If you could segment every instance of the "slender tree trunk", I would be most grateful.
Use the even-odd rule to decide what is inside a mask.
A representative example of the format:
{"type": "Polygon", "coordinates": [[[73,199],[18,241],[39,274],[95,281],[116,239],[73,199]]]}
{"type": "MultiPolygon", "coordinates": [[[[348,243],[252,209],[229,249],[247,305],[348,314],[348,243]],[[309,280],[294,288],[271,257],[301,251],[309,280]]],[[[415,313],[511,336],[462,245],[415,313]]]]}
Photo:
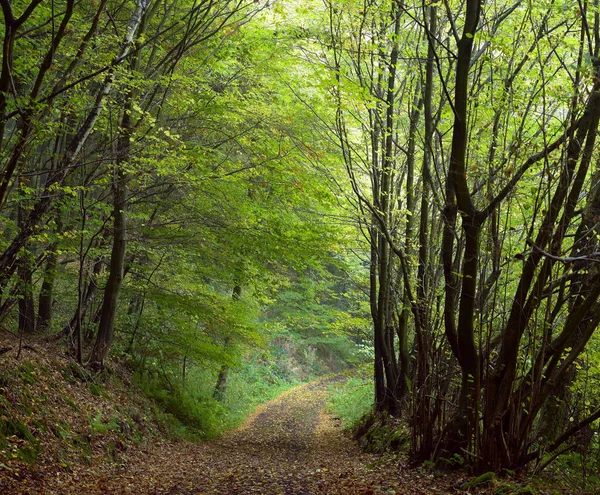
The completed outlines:
{"type": "Polygon", "coordinates": [[[96,283],[96,279],[102,269],[103,263],[101,258],[97,258],[93,263],[93,268],[81,305],[76,310],[69,322],[56,337],[56,340],[64,336],[69,336],[74,335],[78,331],[77,326],[83,321],[90,306],[94,300],[97,292],[98,286],[96,283]]]}
{"type": "Polygon", "coordinates": [[[458,43],[454,98],[454,121],[449,169],[446,181],[446,205],[444,211],[445,223],[443,245],[443,261],[446,280],[445,324],[447,337],[460,365],[462,373],[462,384],[457,414],[446,429],[445,447],[447,454],[458,453],[463,448],[468,449],[471,442],[476,442],[478,423],[479,358],[474,339],[474,307],[477,283],[477,272],[479,257],[479,240],[483,217],[476,209],[473,203],[466,179],[466,162],[468,133],[467,124],[467,102],[473,40],[478,27],[481,5],[481,0],[467,0],[465,7],[465,22],[462,35],[458,43]],[[459,210],[462,217],[462,228],[465,239],[465,253],[461,269],[462,284],[459,301],[458,320],[455,316],[456,278],[451,269],[455,230],[459,210]]]}
{"type": "MultiPolygon", "coordinates": [[[[431,160],[433,145],[433,124],[432,105],[434,56],[433,45],[429,43],[425,74],[423,104],[424,122],[425,128],[423,158],[422,187],[420,208],[418,266],[417,271],[417,309],[419,316],[416,322],[417,365],[414,395],[413,428],[414,432],[412,449],[416,459],[427,460],[433,455],[433,418],[431,412],[431,385],[429,355],[430,347],[427,281],[429,222],[429,194],[431,160]]],[[[429,15],[428,36],[434,36],[437,30],[436,26],[437,16],[435,7],[431,6],[428,10],[429,15]]]]}
{"type": "Polygon", "coordinates": [[[32,286],[33,284],[31,262],[28,253],[25,253],[19,263],[19,282],[20,286],[19,305],[19,330],[23,333],[32,333],[35,329],[35,312],[32,286]]]}
{"type": "MultiPolygon", "coordinates": [[[[22,333],[32,333],[35,329],[35,313],[33,291],[33,271],[31,255],[26,249],[21,255],[19,262],[18,274],[19,278],[18,284],[19,290],[18,294],[19,322],[19,331],[22,333]]],[[[25,216],[20,203],[18,206],[18,222],[21,225],[25,216]]]]}
{"type": "Polygon", "coordinates": [[[54,286],[56,278],[56,272],[57,258],[56,249],[57,245],[53,244],[50,248],[48,253],[43,280],[39,295],[38,304],[38,314],[36,327],[38,332],[46,332],[51,326],[53,312],[54,298],[54,286]]]}
{"type": "MultiPolygon", "coordinates": [[[[102,370],[114,336],[114,329],[119,296],[124,275],[126,248],[127,242],[126,235],[127,183],[128,177],[125,167],[130,158],[131,152],[131,140],[133,128],[132,116],[134,89],[128,87],[121,122],[113,185],[113,245],[111,256],[110,269],[104,296],[97,336],[90,358],[90,366],[97,371],[102,370]]],[[[134,36],[144,33],[145,27],[146,14],[149,4],[149,0],[139,0],[138,7],[135,16],[135,29],[131,32],[130,45],[134,36]]],[[[135,71],[138,67],[139,59],[138,54],[134,54],[129,70],[135,71]]]]}
{"type": "Polygon", "coordinates": [[[229,365],[223,364],[220,369],[215,387],[213,394],[213,397],[220,402],[224,401],[226,393],[228,383],[229,375],[229,365]]]}
{"type": "Polygon", "coordinates": [[[90,366],[97,371],[103,369],[105,359],[108,354],[114,335],[114,328],[119,295],[122,283],[127,240],[126,235],[126,208],[127,204],[126,197],[125,174],[118,170],[114,188],[114,210],[113,243],[109,275],[106,285],[97,336],[90,359],[90,366]]]}
{"type": "MultiPolygon", "coordinates": [[[[113,186],[114,197],[113,202],[113,244],[111,255],[109,274],[105,290],[97,336],[90,359],[90,364],[92,368],[98,371],[102,370],[113,339],[116,314],[121,286],[123,278],[127,240],[126,235],[126,229],[127,221],[126,216],[127,200],[126,175],[122,168],[123,163],[120,159],[115,168],[115,180],[113,186]]],[[[129,133],[126,138],[121,139],[124,156],[129,156],[129,133]]],[[[125,110],[122,123],[122,129],[128,129],[129,113],[125,110]]]]}
{"type": "Polygon", "coordinates": [[[378,254],[376,229],[372,225],[369,229],[371,246],[370,251],[370,300],[371,314],[374,330],[374,382],[375,396],[374,396],[376,411],[385,411],[385,382],[382,352],[380,344],[381,340],[380,333],[378,304],[377,291],[377,262],[378,254]]]}
{"type": "MultiPolygon", "coordinates": [[[[36,325],[38,332],[44,332],[51,328],[54,302],[54,287],[57,273],[56,271],[58,256],[57,257],[58,240],[55,240],[47,249],[47,257],[46,264],[38,300],[38,315],[36,325]]],[[[62,234],[63,228],[60,206],[55,209],[55,215],[56,235],[62,234]]],[[[53,152],[54,157],[58,155],[64,140],[64,136],[57,135],[54,141],[53,152]]],[[[53,157],[48,173],[52,173],[55,168],[57,159],[53,157]]]]}
{"type": "MultiPolygon", "coordinates": [[[[230,368],[228,364],[223,364],[219,372],[213,395],[215,399],[221,402],[225,399],[227,388],[229,376],[230,368]]],[[[242,289],[240,285],[235,285],[232,293],[232,297],[234,301],[239,301],[242,293],[242,289]]],[[[230,338],[226,338],[224,344],[226,349],[230,342],[230,338]]]]}

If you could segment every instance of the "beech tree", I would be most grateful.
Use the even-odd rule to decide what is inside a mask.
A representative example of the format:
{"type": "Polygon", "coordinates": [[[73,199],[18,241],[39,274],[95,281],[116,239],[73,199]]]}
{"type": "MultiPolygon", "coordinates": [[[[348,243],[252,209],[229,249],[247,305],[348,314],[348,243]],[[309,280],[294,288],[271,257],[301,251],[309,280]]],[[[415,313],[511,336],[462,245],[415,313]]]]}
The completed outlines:
{"type": "MultiPolygon", "coordinates": [[[[151,382],[157,369],[159,386],[183,394],[190,376],[203,366],[215,375],[207,379],[223,401],[227,399],[225,379],[218,380],[219,369],[225,377],[247,354],[265,347],[269,333],[256,323],[277,292],[298,277],[331,279],[335,270],[345,271],[339,234],[324,220],[338,208],[329,183],[323,180],[317,157],[335,155],[309,139],[313,122],[301,103],[293,99],[288,83],[278,76],[289,63],[290,40],[273,37],[264,3],[249,1],[174,1],[112,2],[108,0],[87,5],[68,2],[65,11],[34,3],[8,2],[4,7],[10,49],[4,56],[9,85],[4,102],[2,197],[0,255],[2,286],[0,319],[11,333],[37,333],[66,344],[75,361],[101,373],[109,354],[126,360],[151,382]],[[254,29],[245,28],[256,18],[254,29]]],[[[353,346],[345,331],[333,337],[322,337],[324,354],[343,341],[342,354],[353,346]]]]}

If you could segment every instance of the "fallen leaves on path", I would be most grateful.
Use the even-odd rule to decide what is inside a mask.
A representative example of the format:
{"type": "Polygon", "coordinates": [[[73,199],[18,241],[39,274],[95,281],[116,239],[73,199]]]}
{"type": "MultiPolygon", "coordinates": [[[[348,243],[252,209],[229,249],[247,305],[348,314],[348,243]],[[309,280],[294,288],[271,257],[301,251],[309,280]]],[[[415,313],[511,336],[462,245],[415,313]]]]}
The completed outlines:
{"type": "Polygon", "coordinates": [[[322,494],[418,494],[437,493],[424,486],[419,488],[413,475],[409,481],[403,482],[397,463],[373,467],[377,463],[378,457],[361,453],[353,442],[341,433],[338,424],[323,412],[328,382],[324,381],[291,390],[261,408],[239,429],[220,439],[202,444],[180,443],[163,445],[145,459],[132,465],[126,476],[106,480],[101,488],[111,493],[188,494],[292,494],[297,495],[322,494]]]}
{"type": "Polygon", "coordinates": [[[159,441],[146,450],[131,450],[124,464],[96,463],[88,467],[71,467],[63,466],[27,471],[0,481],[0,492],[9,494],[115,494],[188,495],[213,494],[234,495],[251,494],[274,495],[318,495],[448,494],[448,478],[444,489],[440,484],[440,480],[404,467],[399,461],[382,462],[378,456],[361,452],[355,442],[342,433],[338,421],[323,412],[330,379],[291,389],[275,400],[259,408],[241,428],[218,439],[205,443],[159,441]]]}

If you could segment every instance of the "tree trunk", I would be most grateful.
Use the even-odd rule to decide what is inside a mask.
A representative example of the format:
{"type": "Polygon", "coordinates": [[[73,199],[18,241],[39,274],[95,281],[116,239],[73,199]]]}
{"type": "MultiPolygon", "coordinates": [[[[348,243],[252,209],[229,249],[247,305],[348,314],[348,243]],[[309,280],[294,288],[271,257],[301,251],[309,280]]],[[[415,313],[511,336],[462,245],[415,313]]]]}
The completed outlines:
{"type": "Polygon", "coordinates": [[[35,329],[35,312],[32,285],[32,272],[31,261],[29,258],[29,253],[25,253],[21,258],[19,262],[19,282],[20,286],[19,303],[19,331],[25,333],[32,333],[35,329]]]}
{"type": "MultiPolygon", "coordinates": [[[[126,247],[127,242],[126,235],[127,182],[128,178],[125,166],[130,159],[133,128],[132,116],[133,106],[134,88],[127,89],[121,122],[113,186],[113,216],[114,220],[113,231],[113,244],[109,275],[106,285],[97,336],[90,359],[90,366],[97,371],[102,370],[114,336],[114,328],[119,295],[124,275],[126,247]]],[[[145,30],[146,14],[150,0],[139,0],[137,10],[134,16],[135,20],[135,28],[131,31],[130,46],[134,36],[139,37],[145,30]]],[[[131,60],[130,70],[134,71],[138,68],[139,58],[135,52],[131,60]]]]}
{"type": "MultiPolygon", "coordinates": [[[[19,278],[18,285],[19,331],[22,333],[32,333],[35,329],[35,313],[33,291],[33,279],[32,281],[33,271],[31,253],[26,249],[21,255],[18,264],[18,274],[19,278]]],[[[24,220],[25,215],[20,204],[18,206],[18,220],[20,226],[24,220]]]]}
{"type": "MultiPolygon", "coordinates": [[[[44,332],[50,329],[52,320],[54,301],[54,287],[56,278],[57,254],[58,242],[54,241],[49,247],[47,251],[47,259],[41,287],[38,300],[38,314],[36,326],[38,332],[44,332]]],[[[62,233],[62,221],[60,211],[56,212],[56,230],[57,234],[62,233]]]]}
{"type": "Polygon", "coordinates": [[[126,196],[125,175],[117,164],[118,171],[114,186],[114,203],[113,245],[112,249],[109,276],[106,285],[97,336],[90,359],[90,366],[97,371],[102,370],[114,336],[114,327],[119,295],[122,283],[126,250],[126,211],[127,203],[126,196]]]}
{"type": "Polygon", "coordinates": [[[445,308],[446,334],[453,351],[456,355],[462,372],[462,383],[458,410],[455,417],[446,429],[445,447],[447,454],[460,453],[456,448],[469,448],[469,443],[475,443],[478,430],[478,411],[479,403],[478,394],[480,386],[479,358],[474,339],[474,307],[477,284],[477,272],[479,257],[479,238],[484,217],[474,206],[467,182],[465,173],[468,134],[467,123],[467,103],[472,50],[474,37],[478,27],[481,5],[481,0],[467,0],[465,11],[465,22],[462,35],[458,43],[454,98],[454,122],[451,146],[450,162],[446,179],[447,192],[446,197],[443,260],[446,279],[446,299],[445,308]],[[461,269],[462,284],[459,303],[458,319],[455,318],[456,278],[452,273],[447,273],[451,262],[453,247],[453,238],[458,212],[462,214],[462,229],[465,236],[465,253],[461,269]],[[454,427],[466,419],[466,428],[454,427]]]}
{"type": "Polygon", "coordinates": [[[53,312],[54,296],[53,292],[56,275],[57,256],[56,251],[56,245],[54,244],[50,248],[47,258],[43,280],[39,295],[38,304],[38,314],[36,326],[38,332],[46,332],[51,326],[52,316],[53,312]]]}
{"type": "MultiPolygon", "coordinates": [[[[432,44],[429,44],[426,64],[423,103],[425,134],[424,139],[422,185],[420,210],[418,264],[417,275],[417,309],[419,316],[415,324],[417,350],[416,363],[416,378],[414,386],[413,433],[413,442],[412,449],[415,459],[422,461],[429,460],[433,454],[433,420],[431,408],[432,387],[430,376],[429,350],[430,346],[429,314],[428,307],[427,280],[429,221],[429,191],[431,159],[433,144],[433,127],[432,104],[434,52],[432,44]]],[[[431,5],[429,9],[429,21],[428,32],[429,36],[435,36],[437,16],[435,7],[431,5]]]]}
{"type": "MultiPolygon", "coordinates": [[[[221,402],[224,400],[226,394],[229,376],[230,367],[226,364],[223,364],[219,372],[213,395],[215,399],[221,402]]],[[[239,301],[242,293],[242,289],[240,285],[235,285],[232,293],[232,297],[234,301],[239,301]]],[[[229,337],[224,340],[226,349],[230,342],[230,338],[229,337]]]]}
{"type": "Polygon", "coordinates": [[[213,395],[215,399],[221,402],[224,400],[226,393],[229,375],[229,365],[223,364],[219,372],[213,395]]]}

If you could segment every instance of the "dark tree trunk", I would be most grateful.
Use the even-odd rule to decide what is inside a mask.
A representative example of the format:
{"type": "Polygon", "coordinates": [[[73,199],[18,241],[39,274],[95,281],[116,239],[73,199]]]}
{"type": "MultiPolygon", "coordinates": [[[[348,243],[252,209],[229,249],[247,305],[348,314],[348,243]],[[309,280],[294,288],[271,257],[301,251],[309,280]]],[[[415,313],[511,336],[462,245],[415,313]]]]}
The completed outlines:
{"type": "Polygon", "coordinates": [[[224,364],[223,364],[219,372],[213,395],[214,398],[219,401],[222,402],[225,398],[228,383],[229,373],[229,366],[224,364]]]}
{"type": "Polygon", "coordinates": [[[46,332],[51,326],[54,301],[54,286],[56,275],[56,266],[57,262],[56,245],[53,245],[48,253],[43,280],[39,295],[38,304],[38,314],[36,327],[38,332],[46,332]]]}
{"type": "Polygon", "coordinates": [[[121,134],[115,171],[115,179],[113,183],[113,242],[108,279],[106,284],[97,335],[90,358],[90,366],[97,371],[104,369],[104,363],[113,342],[116,315],[120,292],[124,275],[125,260],[127,241],[126,235],[127,219],[126,215],[127,203],[127,175],[123,167],[130,157],[131,147],[130,139],[132,127],[131,114],[132,105],[130,93],[121,118],[121,134]]]}
{"type": "MultiPolygon", "coordinates": [[[[53,242],[49,247],[47,251],[47,259],[41,287],[38,300],[38,313],[36,327],[38,332],[45,332],[51,328],[54,302],[54,288],[56,277],[56,270],[58,257],[57,254],[58,242],[53,242]]],[[[60,211],[56,212],[56,233],[62,233],[62,223],[60,211]]]]}
{"type": "Polygon", "coordinates": [[[19,262],[19,282],[20,286],[19,303],[19,331],[25,333],[32,333],[35,329],[35,315],[34,300],[32,286],[32,268],[28,253],[25,253],[19,262]]]}
{"type": "MultiPolygon", "coordinates": [[[[22,253],[18,263],[18,275],[19,279],[18,284],[19,332],[23,333],[32,333],[35,329],[35,312],[33,290],[33,269],[31,255],[27,249],[22,253]]],[[[19,226],[21,226],[25,218],[25,214],[22,209],[21,204],[18,207],[18,218],[19,226]]]]}
{"type": "Polygon", "coordinates": [[[105,290],[97,336],[90,359],[90,366],[97,371],[102,370],[113,339],[116,314],[120,291],[123,278],[127,240],[126,235],[126,209],[127,205],[126,176],[121,167],[117,165],[118,170],[114,184],[113,235],[113,245],[111,253],[110,270],[105,290]]]}
{"type": "Polygon", "coordinates": [[[74,314],[67,324],[57,336],[56,338],[60,338],[64,336],[72,336],[78,331],[77,326],[84,319],[89,308],[95,298],[98,287],[96,283],[96,278],[102,269],[103,263],[101,258],[97,258],[93,263],[92,275],[91,275],[81,303],[80,308],[77,308],[74,314]]]}
{"type": "Polygon", "coordinates": [[[484,217],[474,206],[468,186],[465,173],[468,131],[467,126],[467,99],[469,83],[469,74],[474,36],[478,27],[481,5],[481,0],[467,0],[463,32],[458,44],[454,97],[454,121],[449,169],[446,181],[446,205],[444,211],[445,221],[443,255],[444,270],[446,278],[445,324],[447,337],[460,365],[462,374],[462,383],[458,410],[455,417],[446,429],[446,439],[442,444],[449,454],[460,453],[457,448],[468,448],[470,442],[475,442],[478,430],[478,394],[480,386],[479,357],[474,338],[474,315],[479,255],[479,238],[484,217]],[[451,262],[454,242],[453,237],[459,211],[462,217],[462,228],[465,238],[465,254],[461,269],[462,284],[459,303],[458,318],[455,317],[455,300],[457,295],[456,278],[451,269],[451,262]],[[456,427],[466,419],[466,428],[456,427]]]}
{"type": "MultiPolygon", "coordinates": [[[[429,175],[433,145],[433,127],[432,104],[434,54],[433,45],[429,44],[426,64],[423,103],[425,134],[424,139],[422,185],[420,210],[418,263],[417,276],[417,311],[419,315],[415,329],[417,350],[416,361],[416,378],[413,391],[414,395],[412,451],[416,460],[422,461],[429,460],[433,454],[433,420],[431,406],[432,388],[430,376],[430,365],[429,360],[431,335],[430,337],[427,285],[427,269],[429,254],[428,238],[429,234],[429,187],[430,179],[429,175]]],[[[437,10],[432,5],[429,9],[429,17],[428,36],[434,36],[436,32],[437,10]]]]}
{"type": "MultiPolygon", "coordinates": [[[[113,340],[117,308],[125,267],[125,260],[127,240],[126,235],[127,183],[128,177],[125,167],[131,156],[131,140],[134,128],[132,119],[134,88],[130,87],[126,91],[121,122],[115,169],[115,179],[113,183],[113,245],[111,256],[110,269],[104,296],[97,336],[90,358],[90,366],[97,371],[102,370],[113,340]]],[[[146,22],[146,15],[149,4],[148,0],[139,0],[138,7],[135,17],[136,29],[130,33],[132,37],[128,42],[132,43],[134,35],[138,37],[145,32],[146,22]]],[[[131,58],[130,70],[135,71],[139,65],[139,55],[136,51],[131,58]]]]}

